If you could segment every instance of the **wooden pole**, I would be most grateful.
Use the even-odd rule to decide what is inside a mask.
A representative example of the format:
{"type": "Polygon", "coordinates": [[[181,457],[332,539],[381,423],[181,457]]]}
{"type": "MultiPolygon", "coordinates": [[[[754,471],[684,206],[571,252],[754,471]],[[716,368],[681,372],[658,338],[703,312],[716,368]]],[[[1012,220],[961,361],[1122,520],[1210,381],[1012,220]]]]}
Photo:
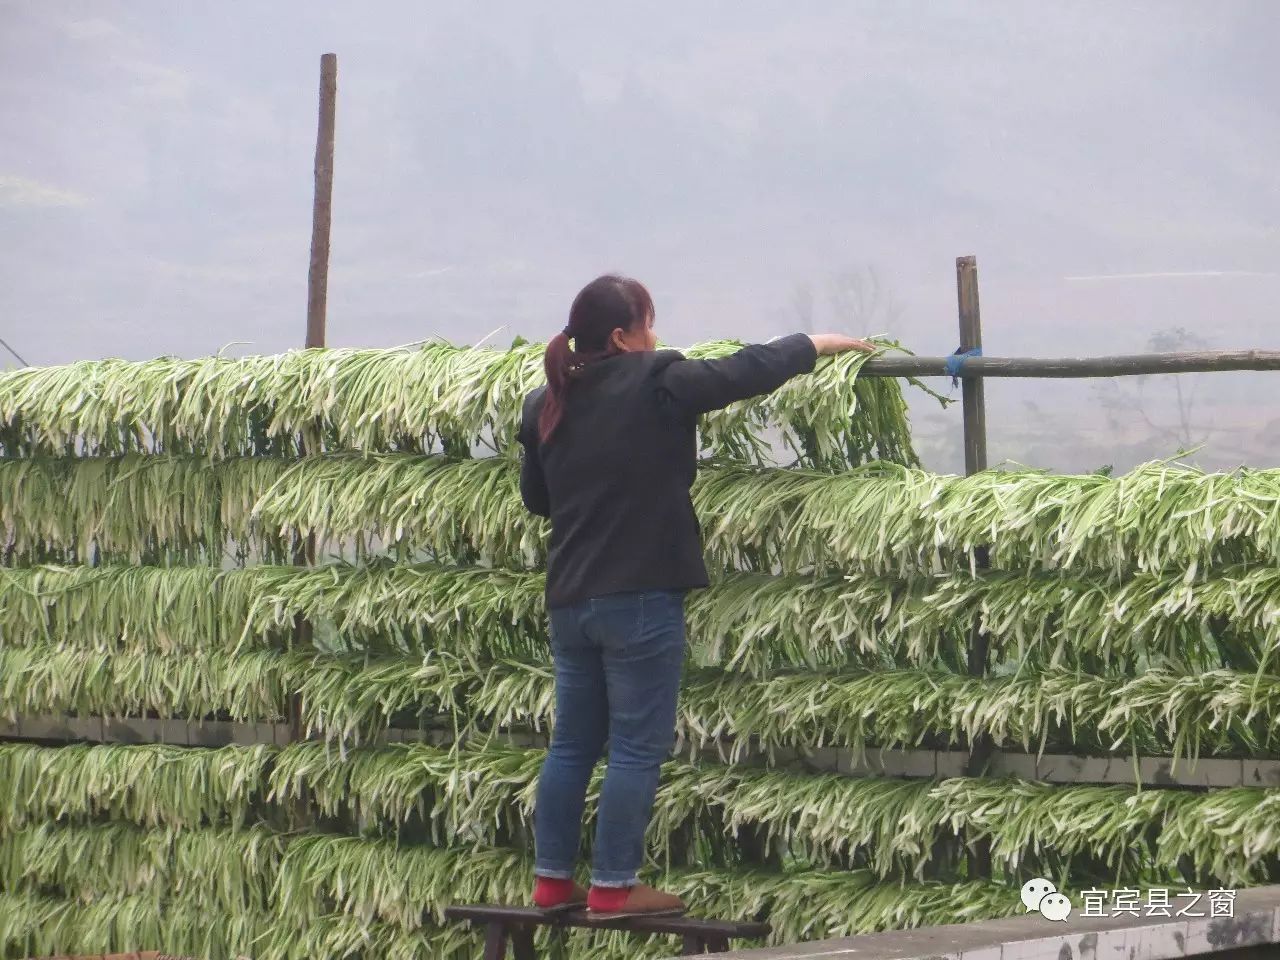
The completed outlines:
{"type": "MultiPolygon", "coordinates": [[[[966,377],[962,383],[962,401],[966,476],[987,468],[986,427],[983,379],[976,377],[966,377]]],[[[956,264],[959,317],[959,348],[962,353],[972,349],[981,349],[982,343],[976,260],[973,256],[957,258],[956,264]]]]}
{"type": "MultiPolygon", "coordinates": [[[[327,53],[321,56],[318,126],[314,164],[313,224],[308,282],[308,300],[305,348],[322,348],[326,343],[327,289],[331,223],[336,104],[337,54],[327,53]]],[[[299,538],[294,551],[294,564],[309,566],[316,562],[316,544],[314,532],[309,532],[305,539],[299,538]]],[[[311,645],[313,635],[312,624],[299,612],[294,621],[294,646],[302,649],[311,645]]],[[[301,697],[295,692],[290,699],[290,722],[291,740],[303,739],[301,697]]],[[[301,455],[308,453],[305,437],[299,443],[301,455]]],[[[299,803],[300,811],[306,805],[299,803]]]]}
{"type": "MultiPolygon", "coordinates": [[[[960,374],[961,378],[976,379],[991,377],[1022,378],[1086,378],[1185,373],[1280,369],[1280,351],[1245,350],[1241,351],[1207,351],[1083,358],[1024,358],[976,357],[965,359],[960,374]]],[[[882,356],[868,360],[859,370],[859,376],[946,376],[946,357],[882,356]]]]}
{"type": "MultiPolygon", "coordinates": [[[[962,381],[962,414],[966,476],[987,469],[987,446],[984,385],[981,377],[969,377],[962,381]]],[[[959,325],[959,347],[961,352],[982,347],[982,339],[976,259],[973,255],[957,258],[956,266],[959,325]]],[[[988,670],[988,644],[976,617],[970,628],[967,664],[969,676],[984,677],[988,670]]],[[[967,775],[980,776],[985,772],[992,750],[990,737],[978,736],[971,742],[967,775]]],[[[971,846],[969,856],[969,870],[974,878],[991,876],[990,842],[983,840],[971,846]]],[[[975,565],[984,569],[989,564],[986,547],[975,549],[975,565]]]]}
{"type": "Polygon", "coordinates": [[[319,114],[314,166],[313,225],[309,268],[306,347],[323,347],[325,340],[333,177],[335,133],[337,63],[335,53],[326,53],[321,58],[321,73],[319,97],[319,114]]]}
{"type": "MultiPolygon", "coordinates": [[[[337,59],[334,53],[322,54],[319,96],[319,109],[314,169],[313,225],[308,283],[308,304],[305,346],[310,349],[324,347],[326,342],[327,307],[327,288],[330,244],[335,137],[337,59]]],[[[310,565],[315,563],[315,538],[312,532],[307,539],[305,558],[310,565]]]]}

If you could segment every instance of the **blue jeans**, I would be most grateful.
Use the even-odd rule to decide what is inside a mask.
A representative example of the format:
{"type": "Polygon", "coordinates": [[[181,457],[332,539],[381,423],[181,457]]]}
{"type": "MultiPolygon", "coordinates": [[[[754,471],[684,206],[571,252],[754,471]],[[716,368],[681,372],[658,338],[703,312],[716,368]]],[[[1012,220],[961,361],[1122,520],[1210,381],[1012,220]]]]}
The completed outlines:
{"type": "Polygon", "coordinates": [[[607,595],[549,611],[556,683],[555,725],[551,745],[539,776],[534,812],[535,874],[555,878],[572,878],[580,842],[585,796],[593,770],[608,741],[608,760],[598,811],[592,865],[592,884],[617,887],[632,885],[643,858],[645,835],[659,781],[660,767],[670,754],[674,739],[677,696],[685,648],[683,592],[661,591],[607,595]]]}

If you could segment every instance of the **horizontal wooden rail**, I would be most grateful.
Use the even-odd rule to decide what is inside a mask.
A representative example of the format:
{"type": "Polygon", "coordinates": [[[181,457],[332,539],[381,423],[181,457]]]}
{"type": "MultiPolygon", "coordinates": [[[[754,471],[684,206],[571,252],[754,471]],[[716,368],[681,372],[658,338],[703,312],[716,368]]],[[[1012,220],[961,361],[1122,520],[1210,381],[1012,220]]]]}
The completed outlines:
{"type": "MultiPolygon", "coordinates": [[[[1243,351],[1211,351],[1130,355],[1084,358],[1048,358],[967,357],[961,364],[959,375],[963,377],[1070,378],[1087,378],[1182,373],[1257,370],[1280,370],[1280,351],[1247,350],[1243,351]]],[[[860,370],[860,376],[947,376],[947,357],[899,356],[877,356],[867,361],[860,370]]]]}
{"type": "MultiPolygon", "coordinates": [[[[1014,751],[994,750],[986,775],[1029,779],[1061,784],[1141,784],[1171,787],[1216,788],[1247,786],[1280,788],[1280,760],[1265,758],[1228,758],[1202,757],[1196,762],[1168,757],[1139,757],[1136,766],[1131,756],[1089,757],[1064,754],[1038,755],[1014,751]]],[[[12,720],[0,718],[0,741],[17,740],[49,744],[75,742],[131,744],[166,744],[197,747],[264,744],[283,747],[294,741],[288,724],[88,717],[25,716],[12,720]]],[[[771,762],[780,768],[858,777],[884,776],[914,779],[943,779],[965,776],[968,751],[889,748],[869,748],[864,752],[830,746],[806,749],[775,747],[771,762]]],[[[444,747],[453,742],[452,732],[444,727],[427,729],[390,728],[368,741],[368,745],[423,742],[444,747]]],[[[546,748],[546,734],[512,730],[496,735],[497,742],[513,747],[546,748]]],[[[726,739],[718,746],[707,745],[696,752],[698,761],[713,763],[732,763],[733,741],[726,739]]],[[[765,752],[750,748],[739,760],[753,766],[766,760],[765,752]]],[[[674,755],[689,760],[688,746],[674,755]]]]}

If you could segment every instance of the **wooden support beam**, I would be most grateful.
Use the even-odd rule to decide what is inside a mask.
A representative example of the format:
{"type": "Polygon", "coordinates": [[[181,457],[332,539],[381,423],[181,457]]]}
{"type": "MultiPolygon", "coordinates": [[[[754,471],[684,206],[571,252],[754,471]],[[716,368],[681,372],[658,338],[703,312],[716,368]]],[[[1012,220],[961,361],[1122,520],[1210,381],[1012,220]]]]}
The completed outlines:
{"type": "MultiPolygon", "coordinates": [[[[962,382],[963,435],[966,475],[973,475],[988,467],[984,385],[983,379],[970,377],[962,382]]],[[[976,260],[973,255],[957,258],[956,264],[959,335],[959,352],[982,349],[982,338],[976,260]]],[[[976,678],[986,677],[989,664],[988,640],[976,616],[970,626],[967,659],[968,674],[976,678]]],[[[970,776],[984,776],[994,746],[988,736],[979,735],[969,744],[970,752],[966,773],[970,776]]],[[[989,840],[983,839],[971,845],[969,852],[970,875],[974,877],[991,877],[991,857],[989,840]]],[[[989,564],[985,546],[975,549],[975,562],[978,567],[985,567],[989,564]]]]}
{"type": "MultiPolygon", "coordinates": [[[[1241,351],[1206,351],[1081,358],[1036,358],[972,357],[964,360],[960,372],[961,378],[972,379],[992,377],[1011,378],[1091,378],[1208,372],[1263,370],[1280,370],[1280,351],[1245,350],[1241,351]]],[[[858,374],[862,376],[920,377],[949,375],[946,370],[947,357],[902,356],[878,356],[867,361],[858,374]]]]}
{"type": "MultiPolygon", "coordinates": [[[[1141,756],[1136,760],[1130,755],[1095,756],[1027,753],[1014,750],[994,750],[989,759],[988,776],[1039,780],[1057,784],[1104,784],[1202,788],[1257,787],[1280,788],[1280,760],[1201,757],[1194,763],[1185,758],[1141,756]]],[[[287,723],[243,723],[231,721],[45,716],[22,716],[15,720],[0,719],[0,740],[141,744],[158,743],[198,747],[218,747],[230,744],[287,746],[294,739],[287,723]]],[[[963,776],[970,755],[967,751],[888,748],[869,748],[861,755],[854,749],[828,747],[813,751],[816,762],[804,765],[807,772],[836,773],[849,777],[944,778],[963,776]]],[[[392,728],[369,741],[369,745],[421,741],[443,747],[456,743],[447,727],[429,730],[392,728]]],[[[782,769],[791,769],[795,751],[778,747],[773,754],[782,769]]],[[[765,759],[764,753],[750,750],[740,759],[750,765],[765,759]]],[[[725,762],[712,749],[698,756],[701,763],[725,762]]],[[[502,735],[500,742],[518,746],[519,739],[502,735]]],[[[733,741],[724,740],[726,751],[733,741]]]]}
{"type": "MultiPolygon", "coordinates": [[[[987,451],[984,388],[982,378],[968,377],[962,382],[962,403],[966,476],[987,469],[987,451]]],[[[976,258],[971,256],[957,258],[956,266],[959,325],[959,348],[961,353],[983,348],[979,303],[976,258]]]]}
{"type": "Polygon", "coordinates": [[[306,347],[324,346],[327,308],[327,286],[329,263],[335,134],[337,54],[327,53],[321,57],[321,71],[318,126],[314,165],[313,225],[308,283],[308,294],[306,347]]]}
{"type": "MultiPolygon", "coordinates": [[[[330,243],[335,137],[337,61],[334,53],[322,54],[319,94],[319,107],[314,169],[313,225],[308,283],[308,303],[305,348],[325,347],[327,318],[327,287],[330,243]]],[[[316,552],[315,533],[310,532],[295,543],[294,562],[298,565],[314,565],[316,552]]],[[[300,648],[310,647],[312,642],[312,626],[301,613],[295,617],[294,644],[300,648]]],[[[291,698],[290,721],[294,739],[303,738],[300,697],[296,694],[291,698]]],[[[300,453],[306,455],[308,446],[305,438],[300,441],[300,453]]]]}
{"type": "MultiPolygon", "coordinates": [[[[314,178],[313,221],[308,279],[308,295],[305,348],[319,348],[325,346],[327,319],[327,287],[329,264],[335,139],[337,62],[335,53],[325,53],[321,58],[317,136],[313,170],[314,178]]],[[[295,565],[310,566],[315,564],[316,542],[314,531],[299,537],[294,549],[295,565]]],[[[304,739],[301,695],[295,692],[289,698],[289,728],[292,741],[304,739]]],[[[299,613],[295,616],[293,641],[295,648],[304,649],[312,647],[313,627],[304,615],[299,613]]],[[[307,796],[299,796],[295,809],[300,820],[306,817],[307,796]]],[[[305,432],[299,443],[299,453],[304,455],[309,451],[305,432]]],[[[312,452],[318,452],[318,447],[313,445],[312,452]]]]}

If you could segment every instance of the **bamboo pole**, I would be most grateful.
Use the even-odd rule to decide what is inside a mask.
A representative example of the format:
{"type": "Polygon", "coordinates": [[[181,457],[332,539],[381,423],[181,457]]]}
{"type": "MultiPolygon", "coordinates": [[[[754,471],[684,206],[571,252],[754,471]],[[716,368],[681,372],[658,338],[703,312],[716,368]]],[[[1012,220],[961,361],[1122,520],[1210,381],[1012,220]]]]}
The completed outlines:
{"type": "MultiPolygon", "coordinates": [[[[988,464],[984,386],[981,377],[967,377],[962,384],[963,433],[966,475],[972,475],[986,469],[988,464]]],[[[957,258],[956,265],[960,352],[982,349],[982,336],[976,258],[971,256],[957,258]]],[[[967,659],[968,675],[977,678],[986,677],[989,667],[988,643],[976,616],[970,626],[967,659]]],[[[970,753],[966,769],[967,776],[981,776],[985,773],[994,747],[989,736],[979,735],[969,744],[970,753]]],[[[969,870],[972,877],[990,878],[991,874],[990,841],[982,839],[972,845],[969,852],[969,870]]],[[[975,562],[980,569],[989,566],[986,547],[976,547],[975,562]]]]}
{"type": "MultiPolygon", "coordinates": [[[[336,103],[336,54],[326,52],[321,58],[318,123],[314,167],[313,225],[308,283],[308,299],[305,348],[319,348],[325,346],[327,318],[327,287],[330,243],[336,103]]],[[[304,537],[299,537],[294,547],[294,563],[305,566],[315,565],[316,543],[314,531],[304,537]]],[[[300,695],[295,693],[290,696],[289,715],[291,739],[300,741],[304,736],[300,695]]],[[[313,626],[302,613],[297,613],[294,622],[294,647],[309,647],[313,641],[313,626]]],[[[300,453],[306,455],[307,445],[304,437],[300,442],[300,453]]]]}
{"type": "MultiPolygon", "coordinates": [[[[987,450],[984,387],[982,377],[966,377],[962,384],[962,404],[966,476],[987,469],[987,450]]],[[[957,258],[956,265],[960,352],[982,349],[982,338],[976,260],[973,256],[957,258]]],[[[967,363],[979,358],[971,358],[967,363]]]]}
{"type": "Polygon", "coordinates": [[[318,124],[314,166],[313,224],[308,282],[307,331],[305,346],[320,347],[325,344],[325,334],[331,222],[335,134],[337,54],[327,53],[321,57],[321,71],[318,124]]]}
{"type": "MultiPolygon", "coordinates": [[[[1280,351],[1258,350],[1208,351],[1081,358],[1028,358],[974,357],[963,360],[959,375],[967,380],[989,377],[1025,378],[1090,378],[1162,374],[1280,369],[1280,351]]],[[[947,357],[881,356],[868,360],[860,369],[859,376],[947,376],[947,357]]]]}

